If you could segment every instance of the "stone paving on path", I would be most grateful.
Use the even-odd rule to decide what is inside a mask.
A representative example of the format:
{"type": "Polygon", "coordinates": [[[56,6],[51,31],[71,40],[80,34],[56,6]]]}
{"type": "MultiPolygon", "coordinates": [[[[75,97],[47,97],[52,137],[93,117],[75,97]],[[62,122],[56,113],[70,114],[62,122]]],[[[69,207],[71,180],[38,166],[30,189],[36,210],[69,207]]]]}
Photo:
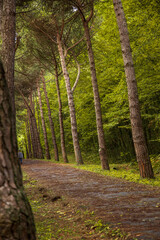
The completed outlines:
{"type": "Polygon", "coordinates": [[[119,226],[127,232],[129,232],[138,239],[151,240],[160,240],[160,188],[147,186],[146,185],[138,184],[115,178],[108,177],[86,171],[79,170],[62,164],[55,164],[48,161],[36,160],[24,160],[23,167],[24,171],[31,177],[39,181],[40,184],[47,186],[47,188],[52,190],[62,196],[66,195],[74,199],[87,206],[92,210],[94,210],[97,215],[105,220],[105,221],[114,225],[120,224],[119,226]]]}

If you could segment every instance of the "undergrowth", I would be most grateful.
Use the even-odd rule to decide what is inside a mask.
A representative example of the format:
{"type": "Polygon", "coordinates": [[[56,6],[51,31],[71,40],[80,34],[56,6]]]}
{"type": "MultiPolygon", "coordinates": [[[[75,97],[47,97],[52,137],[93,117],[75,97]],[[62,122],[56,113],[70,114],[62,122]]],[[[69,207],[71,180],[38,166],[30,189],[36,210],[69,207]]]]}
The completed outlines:
{"type": "MultiPolygon", "coordinates": [[[[154,179],[145,179],[140,177],[139,171],[137,163],[133,161],[129,163],[123,162],[125,163],[110,163],[110,170],[102,170],[101,165],[97,157],[97,156],[98,155],[85,158],[85,156],[83,156],[84,161],[84,165],[77,165],[75,162],[74,157],[73,155],[69,155],[69,165],[76,168],[93,172],[106,176],[107,176],[124,179],[129,181],[153,186],[157,186],[160,187],[160,155],[156,156],[150,156],[151,161],[155,177],[154,179]]],[[[60,163],[64,163],[61,157],[60,158],[60,163]]],[[[55,162],[54,160],[51,161],[55,162]]]]}

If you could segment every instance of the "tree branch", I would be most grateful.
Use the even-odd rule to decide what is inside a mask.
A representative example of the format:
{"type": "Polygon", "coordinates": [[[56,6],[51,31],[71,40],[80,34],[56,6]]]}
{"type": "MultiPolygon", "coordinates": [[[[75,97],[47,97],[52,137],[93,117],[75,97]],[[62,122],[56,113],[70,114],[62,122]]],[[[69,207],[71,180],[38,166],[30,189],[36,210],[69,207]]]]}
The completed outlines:
{"type": "Polygon", "coordinates": [[[30,80],[32,79],[30,78],[29,78],[28,74],[26,74],[15,69],[14,71],[25,76],[26,77],[30,80]]]}
{"type": "Polygon", "coordinates": [[[22,97],[24,101],[26,107],[29,111],[32,116],[33,114],[33,113],[28,103],[25,98],[24,94],[22,92],[19,88],[20,87],[15,86],[15,87],[22,97]]]}
{"type": "Polygon", "coordinates": [[[53,42],[56,44],[58,43],[54,40],[53,39],[50,35],[39,27],[34,23],[34,26],[38,29],[45,35],[53,42]]]}
{"type": "Polygon", "coordinates": [[[63,34],[64,26],[64,17],[63,20],[61,28],[60,38],[62,38],[63,34]]]}
{"type": "Polygon", "coordinates": [[[24,11],[18,12],[16,12],[16,16],[18,14],[29,13],[27,12],[32,12],[37,9],[33,9],[33,10],[24,11]]]}
{"type": "MultiPolygon", "coordinates": [[[[81,17],[84,23],[86,21],[85,17],[81,8],[80,3],[79,5],[76,1],[72,0],[71,2],[75,5],[80,13],[81,17]]],[[[78,0],[78,2],[79,2],[79,1],[78,0]]]]}
{"type": "Polygon", "coordinates": [[[20,43],[21,36],[17,36],[16,41],[15,48],[15,52],[16,52],[20,43]]]}
{"type": "Polygon", "coordinates": [[[78,61],[77,62],[77,58],[74,54],[73,52],[73,55],[77,64],[78,70],[77,77],[74,84],[72,88],[72,93],[73,93],[76,87],[80,77],[80,65],[78,61]]]}
{"type": "Polygon", "coordinates": [[[67,49],[65,49],[65,58],[67,55],[68,51],[75,47],[76,46],[83,40],[84,40],[85,36],[83,36],[80,40],[73,45],[67,49]]]}
{"type": "Polygon", "coordinates": [[[48,69],[50,68],[45,65],[47,64],[45,64],[38,58],[34,52],[32,53],[34,57],[38,60],[38,62],[42,64],[45,68],[46,69],[51,73],[52,73],[50,69],[48,69]]]}
{"type": "MultiPolygon", "coordinates": [[[[57,61],[54,50],[53,51],[53,46],[51,49],[53,57],[53,59],[54,67],[58,66],[57,61]]],[[[62,69],[58,74],[59,77],[62,73],[62,69]]],[[[57,68],[58,70],[58,67],[57,68]]],[[[57,72],[58,72],[58,71],[57,70],[57,72]]]]}
{"type": "Polygon", "coordinates": [[[92,8],[90,14],[90,15],[86,21],[89,22],[93,16],[93,6],[92,4],[92,8]]]}

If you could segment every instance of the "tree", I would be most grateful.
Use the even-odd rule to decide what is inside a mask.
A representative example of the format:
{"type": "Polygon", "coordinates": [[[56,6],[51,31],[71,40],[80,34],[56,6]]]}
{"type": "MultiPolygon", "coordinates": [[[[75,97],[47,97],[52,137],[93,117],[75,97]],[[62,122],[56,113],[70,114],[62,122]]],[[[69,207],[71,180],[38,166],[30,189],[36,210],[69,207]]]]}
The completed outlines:
{"type": "Polygon", "coordinates": [[[17,148],[16,127],[15,106],[14,85],[14,67],[15,47],[15,26],[16,6],[16,1],[12,0],[9,0],[5,1],[1,1],[0,6],[0,16],[1,34],[2,42],[1,57],[5,73],[5,76],[8,83],[9,93],[10,97],[12,100],[12,110],[13,108],[12,115],[12,129],[14,138],[14,142],[15,148],[17,148]]]}
{"type": "MultiPolygon", "coordinates": [[[[85,33],[86,40],[90,67],[94,97],[95,110],[96,114],[97,131],[98,135],[99,147],[99,153],[101,161],[102,169],[108,169],[109,171],[109,166],[107,156],[103,126],[102,119],[100,100],[97,81],[95,64],[94,62],[94,58],[91,41],[89,30],[89,26],[88,24],[91,19],[93,15],[93,2],[95,1],[82,1],[76,0],[70,1],[66,0],[65,2],[66,6],[66,10],[64,6],[64,10],[69,12],[75,8],[79,13],[81,17],[85,33]],[[85,18],[85,13],[87,8],[91,8],[91,12],[89,17],[85,18]]],[[[61,33],[63,33],[64,25],[64,19],[62,24],[61,29],[57,29],[57,40],[59,52],[60,53],[61,63],[65,79],[66,79],[66,87],[68,92],[68,96],[70,95],[71,91],[69,89],[69,82],[66,78],[70,79],[67,71],[66,70],[65,62],[65,58],[63,55],[63,48],[61,39],[62,37],[61,33]]],[[[64,5],[63,1],[58,1],[60,8],[64,5]]],[[[50,4],[52,4],[57,3],[57,1],[46,1],[50,4]]],[[[56,26],[58,26],[58,20],[56,20],[56,26]]],[[[71,106],[70,102],[68,106],[71,106]]],[[[77,11],[75,11],[76,13],[77,15],[77,11]]],[[[64,11],[63,13],[62,15],[64,15],[64,11]]],[[[76,16],[74,20],[75,20],[77,16],[76,16]]]]}
{"type": "Polygon", "coordinates": [[[57,44],[63,73],[65,81],[68,98],[68,104],[70,112],[71,125],[71,129],[75,156],[77,164],[83,164],[83,162],[80,148],[78,135],[77,124],[75,108],[74,100],[73,96],[73,92],[71,88],[70,78],[67,69],[66,59],[65,59],[67,51],[76,45],[71,46],[66,49],[65,41],[65,37],[63,37],[64,32],[66,35],[66,42],[69,38],[70,31],[71,27],[68,32],[64,30],[65,20],[66,22],[72,20],[72,16],[69,20],[64,19],[64,14],[65,16],[64,10],[62,5],[62,18],[60,21],[54,16],[50,16],[53,21],[49,21],[47,18],[35,20],[31,22],[33,28],[37,31],[38,31],[45,35],[52,43],[57,44]]]}
{"type": "Polygon", "coordinates": [[[26,143],[28,151],[28,157],[31,158],[32,158],[32,153],[31,138],[30,133],[28,119],[29,121],[28,117],[28,113],[26,116],[25,126],[26,124],[26,140],[27,138],[26,143]]]}
{"type": "Polygon", "coordinates": [[[57,144],[56,139],[54,125],[51,115],[51,110],[49,101],[47,92],[46,87],[45,79],[42,71],[41,76],[42,81],[43,85],[43,88],[44,92],[47,105],[48,111],[48,115],[50,126],[52,138],[53,146],[54,146],[54,150],[55,160],[58,161],[59,161],[59,157],[57,144]]]}
{"type": "Polygon", "coordinates": [[[102,169],[106,169],[109,170],[109,165],[107,157],[107,152],[106,148],[104,132],[103,128],[102,117],[100,99],[98,87],[96,72],[94,57],[91,40],[89,26],[89,22],[91,19],[93,15],[93,0],[89,1],[85,1],[73,0],[73,6],[74,6],[78,9],[83,25],[85,33],[87,48],[90,66],[90,70],[91,74],[93,91],[96,117],[97,130],[99,146],[99,152],[102,168],[102,169]],[[89,17],[85,17],[85,13],[84,9],[89,7],[90,9],[91,7],[90,15],[89,17]]]}
{"type": "Polygon", "coordinates": [[[137,85],[134,68],[132,57],[131,47],[130,46],[129,35],[128,31],[125,17],[122,5],[121,0],[113,0],[114,8],[117,20],[120,36],[121,46],[124,64],[126,79],[128,90],[128,96],[129,102],[130,116],[132,131],[133,142],[134,144],[137,160],[139,167],[141,177],[146,178],[153,178],[154,176],[152,166],[150,161],[147,147],[144,134],[141,117],[139,103],[137,85]]]}
{"type": "Polygon", "coordinates": [[[68,97],[68,103],[70,111],[71,126],[73,142],[74,150],[77,164],[83,164],[79,142],[77,127],[77,123],[76,119],[75,108],[73,97],[73,92],[71,88],[70,81],[69,73],[68,73],[65,59],[63,45],[62,46],[62,41],[61,37],[62,37],[59,32],[59,29],[57,29],[57,36],[56,36],[58,48],[59,53],[61,61],[61,64],[65,80],[66,84],[67,93],[68,97]]]}
{"type": "Polygon", "coordinates": [[[21,239],[28,240],[32,240],[36,239],[35,232],[35,227],[32,212],[28,201],[25,195],[22,182],[22,176],[20,168],[20,164],[17,159],[15,151],[14,140],[15,134],[13,138],[11,118],[12,120],[12,112],[13,110],[11,104],[7,83],[5,79],[3,67],[1,61],[0,63],[0,119],[0,207],[0,239],[13,240],[21,239]]]}
{"type": "MultiPolygon", "coordinates": [[[[108,158],[115,162],[136,160],[132,137],[128,102],[127,85],[125,81],[125,75],[118,30],[114,10],[113,3],[109,1],[94,1],[94,15],[88,24],[90,29],[90,33],[96,68],[96,74],[98,82],[103,124],[108,158]]],[[[25,57],[28,52],[36,56],[34,63],[38,62],[37,66],[41,66],[44,70],[47,91],[54,122],[56,135],[58,145],[60,141],[58,114],[58,106],[57,95],[55,85],[56,79],[53,67],[53,58],[51,52],[52,46],[56,57],[58,66],[59,82],[63,107],[63,118],[65,130],[65,138],[68,151],[73,151],[72,138],[70,131],[70,120],[64,81],[60,74],[61,73],[57,48],[53,41],[39,31],[39,34],[25,28],[30,23],[29,19],[33,23],[35,17],[41,30],[44,30],[37,20],[43,19],[46,26],[48,25],[47,33],[56,40],[55,33],[54,16],[58,17],[57,18],[59,30],[63,30],[62,43],[65,56],[66,49],[76,42],[83,36],[84,32],[83,26],[78,9],[74,4],[75,0],[69,1],[56,1],[50,0],[50,4],[51,8],[45,13],[41,8],[40,3],[35,11],[16,14],[19,20],[16,31],[21,38],[19,46],[16,52],[16,63],[23,62],[25,57]],[[65,15],[76,17],[75,21],[64,22],[64,29],[62,19],[64,15],[60,13],[63,5],[69,3],[68,11],[65,15]],[[67,32],[69,29],[72,37],[67,40],[67,32]],[[57,3],[57,10],[53,11],[56,5],[57,3]],[[27,18],[27,22],[23,21],[27,18]]],[[[149,154],[159,154],[160,150],[159,140],[160,130],[160,126],[159,121],[160,117],[159,110],[160,103],[159,84],[160,80],[159,73],[160,67],[159,62],[160,58],[159,51],[160,53],[159,36],[160,32],[159,15],[157,1],[153,0],[148,3],[146,0],[139,1],[127,0],[123,2],[126,9],[126,17],[129,33],[135,72],[137,81],[141,113],[145,135],[149,154]]],[[[81,53],[78,57],[78,61],[81,66],[81,71],[80,80],[73,94],[75,106],[80,147],[86,157],[99,161],[97,148],[99,148],[97,136],[93,93],[87,50],[84,46],[84,41],[74,48],[75,54],[81,47],[81,53]]],[[[72,52],[70,50],[65,58],[72,88],[77,74],[76,62],[71,58],[72,52]]],[[[89,18],[92,0],[85,0],[82,9],[87,20],[89,18]]],[[[30,59],[25,64],[28,70],[28,73],[32,72],[33,66],[29,65],[30,59]]],[[[18,132],[23,132],[21,122],[17,121],[18,132]]],[[[51,146],[51,133],[48,132],[49,143],[51,146]]],[[[47,117],[47,109],[44,105],[45,111],[45,117],[47,117]]],[[[46,127],[49,128],[49,121],[46,121],[46,127]]],[[[42,128],[40,128],[40,136],[42,136],[42,128]]],[[[16,96],[18,106],[18,96],[16,96]]],[[[43,2],[47,3],[49,0],[43,2]]]]}
{"type": "Polygon", "coordinates": [[[18,92],[21,94],[22,97],[27,110],[29,120],[30,128],[31,137],[32,143],[33,156],[34,158],[43,159],[43,154],[41,145],[40,140],[39,132],[38,131],[37,124],[34,111],[34,104],[32,98],[32,89],[29,96],[30,102],[30,106],[28,103],[23,93],[17,85],[18,92]]]}
{"type": "Polygon", "coordinates": [[[0,132],[0,206],[2,206],[0,209],[0,238],[9,240],[14,239],[22,239],[27,240],[32,239],[36,239],[35,232],[35,227],[32,212],[28,201],[24,192],[22,180],[22,176],[20,168],[20,164],[17,157],[17,143],[15,123],[15,112],[14,89],[14,65],[15,43],[15,0],[9,0],[7,1],[1,1],[0,8],[1,6],[0,13],[1,20],[0,18],[2,37],[2,49],[1,54],[2,58],[2,62],[0,61],[0,132]]]}
{"type": "Polygon", "coordinates": [[[64,127],[63,120],[63,116],[62,105],[60,89],[59,85],[59,81],[58,66],[55,54],[54,55],[54,51],[52,51],[53,59],[54,68],[55,72],[55,77],[57,93],[58,98],[59,112],[59,120],[60,128],[61,144],[61,148],[63,159],[65,163],[68,163],[67,152],[66,154],[65,138],[64,127]]]}
{"type": "Polygon", "coordinates": [[[41,95],[39,83],[39,78],[37,81],[37,88],[39,103],[41,116],[42,126],[44,138],[45,146],[45,151],[47,159],[51,159],[49,150],[49,146],[48,142],[47,133],[45,122],[43,111],[42,104],[41,95]]]}
{"type": "Polygon", "coordinates": [[[15,76],[16,80],[15,83],[15,87],[17,91],[20,95],[22,97],[23,101],[28,113],[29,124],[30,128],[31,140],[32,144],[33,156],[35,158],[43,159],[43,153],[40,138],[40,133],[38,130],[36,118],[35,113],[35,103],[33,98],[34,94],[35,91],[36,93],[36,80],[39,75],[39,66],[36,61],[33,55],[32,56],[28,50],[27,53],[23,55],[23,59],[22,57],[17,63],[16,61],[15,76]]]}
{"type": "MultiPolygon", "coordinates": [[[[33,81],[32,82],[32,86],[30,82],[30,81],[34,79],[37,77],[34,75],[33,74],[33,79],[31,78],[30,77],[28,83],[26,79],[26,78],[21,77],[21,81],[17,80],[15,87],[17,91],[21,97],[24,105],[27,110],[27,112],[29,123],[30,133],[32,146],[33,156],[34,158],[43,159],[43,153],[41,144],[40,139],[40,135],[38,131],[37,123],[35,115],[35,109],[33,97],[34,86],[33,81]]],[[[27,72],[26,74],[24,73],[27,77],[27,72]]],[[[20,98],[19,101],[20,103],[20,98]]],[[[29,145],[29,142],[28,143],[29,145]]]]}
{"type": "Polygon", "coordinates": [[[46,38],[46,35],[42,34],[42,32],[38,32],[34,30],[35,31],[30,32],[30,36],[28,33],[27,45],[28,51],[30,51],[34,57],[35,61],[37,61],[39,66],[40,65],[42,69],[41,73],[41,77],[43,84],[43,88],[47,106],[47,109],[49,121],[51,132],[52,141],[54,148],[54,152],[55,160],[59,162],[59,156],[57,142],[55,129],[54,124],[55,119],[52,119],[51,109],[50,104],[51,106],[51,101],[48,97],[47,88],[47,83],[46,85],[44,74],[46,75],[50,72],[53,76],[54,74],[56,84],[58,101],[59,107],[59,123],[60,127],[61,149],[63,158],[66,163],[68,162],[66,151],[65,142],[64,128],[63,123],[63,117],[62,104],[60,91],[59,82],[59,77],[62,73],[61,69],[59,75],[58,68],[58,55],[57,48],[50,39],[46,38]]]}

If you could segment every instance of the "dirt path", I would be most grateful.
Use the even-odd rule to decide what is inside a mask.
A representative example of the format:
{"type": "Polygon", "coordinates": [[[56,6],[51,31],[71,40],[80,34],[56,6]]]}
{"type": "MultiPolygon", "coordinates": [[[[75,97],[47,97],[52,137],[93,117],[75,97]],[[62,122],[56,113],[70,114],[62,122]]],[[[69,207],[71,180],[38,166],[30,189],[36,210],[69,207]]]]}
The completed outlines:
{"type": "Polygon", "coordinates": [[[85,171],[75,169],[71,167],[53,163],[35,160],[25,160],[23,166],[24,171],[31,177],[39,181],[39,183],[58,194],[64,196],[66,195],[74,199],[87,206],[108,223],[116,224],[120,223],[120,227],[127,232],[129,232],[138,239],[151,240],[160,240],[160,188],[145,186],[113,178],[101,176],[97,174],[85,171]]]}

